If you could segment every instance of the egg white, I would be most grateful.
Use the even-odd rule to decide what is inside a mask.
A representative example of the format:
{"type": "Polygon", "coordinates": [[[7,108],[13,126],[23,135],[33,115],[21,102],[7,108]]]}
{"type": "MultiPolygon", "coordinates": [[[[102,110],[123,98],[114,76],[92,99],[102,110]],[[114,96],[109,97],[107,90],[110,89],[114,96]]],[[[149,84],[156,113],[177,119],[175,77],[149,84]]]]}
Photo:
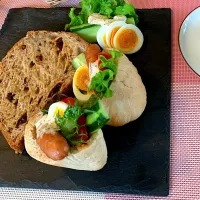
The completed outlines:
{"type": "Polygon", "coordinates": [[[144,41],[144,37],[140,29],[136,26],[132,24],[126,24],[122,26],[117,32],[114,37],[114,48],[121,50],[118,46],[117,43],[117,38],[121,36],[120,35],[122,32],[123,31],[126,29],[130,29],[134,31],[135,31],[136,34],[138,38],[138,41],[136,45],[132,50],[128,51],[124,52],[126,51],[121,51],[126,54],[131,54],[137,52],[142,46],[144,41]]]}
{"type": "Polygon", "coordinates": [[[81,102],[87,102],[90,98],[92,94],[87,94],[89,93],[85,94],[82,94],[78,88],[77,87],[74,80],[73,81],[73,86],[72,84],[73,90],[73,92],[76,98],[81,102]]]}
{"type": "Polygon", "coordinates": [[[103,48],[110,47],[108,46],[107,45],[104,41],[103,38],[104,36],[106,41],[106,33],[108,28],[109,27],[104,25],[102,26],[101,27],[98,31],[97,34],[97,40],[98,44],[102,47],[101,48],[105,49],[103,48]]]}
{"type": "Polygon", "coordinates": [[[48,113],[48,117],[54,117],[58,114],[62,116],[67,108],[69,106],[65,103],[60,101],[59,102],[53,103],[49,108],[48,113]]]}

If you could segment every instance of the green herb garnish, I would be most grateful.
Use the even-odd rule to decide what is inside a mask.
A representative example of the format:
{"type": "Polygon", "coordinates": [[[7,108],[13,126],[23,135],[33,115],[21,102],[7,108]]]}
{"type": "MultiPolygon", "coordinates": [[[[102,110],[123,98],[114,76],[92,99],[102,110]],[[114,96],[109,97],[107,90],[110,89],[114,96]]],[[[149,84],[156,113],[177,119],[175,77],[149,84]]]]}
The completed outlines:
{"type": "Polygon", "coordinates": [[[40,111],[44,114],[48,114],[48,110],[42,110],[40,111]]]}

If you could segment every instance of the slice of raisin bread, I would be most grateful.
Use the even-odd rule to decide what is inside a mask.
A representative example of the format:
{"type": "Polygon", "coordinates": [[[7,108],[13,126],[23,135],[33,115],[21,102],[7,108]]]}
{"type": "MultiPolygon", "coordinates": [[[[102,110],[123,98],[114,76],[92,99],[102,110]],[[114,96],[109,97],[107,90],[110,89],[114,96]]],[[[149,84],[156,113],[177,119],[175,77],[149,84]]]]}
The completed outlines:
{"type": "Polygon", "coordinates": [[[37,113],[42,109],[47,108],[50,102],[51,102],[61,94],[69,95],[74,74],[74,70],[72,67],[72,61],[79,53],[84,52],[88,44],[81,38],[75,34],[67,32],[32,31],[29,31],[27,35],[14,45],[0,63],[0,129],[11,148],[15,150],[16,153],[21,153],[24,149],[24,142],[23,140],[25,127],[30,117],[37,113]]]}

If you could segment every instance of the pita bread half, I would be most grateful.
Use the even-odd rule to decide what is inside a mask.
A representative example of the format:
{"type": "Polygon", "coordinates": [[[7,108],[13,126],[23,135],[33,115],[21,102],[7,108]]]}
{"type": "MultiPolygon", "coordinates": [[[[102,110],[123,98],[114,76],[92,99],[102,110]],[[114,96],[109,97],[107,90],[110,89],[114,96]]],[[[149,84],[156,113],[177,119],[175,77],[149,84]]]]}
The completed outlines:
{"type": "Polygon", "coordinates": [[[124,54],[123,56],[119,58],[118,68],[118,72],[115,78],[110,87],[111,90],[113,90],[113,96],[110,98],[103,98],[103,100],[102,101],[110,117],[110,119],[107,124],[113,126],[121,126],[126,124],[132,121],[137,119],[143,112],[146,106],[147,99],[146,90],[141,78],[135,66],[129,60],[124,54]]]}
{"type": "Polygon", "coordinates": [[[100,130],[96,133],[92,135],[88,141],[87,145],[85,145],[81,147],[76,151],[72,153],[69,153],[69,155],[63,159],[59,161],[55,161],[47,157],[40,148],[36,142],[36,130],[35,123],[43,117],[46,117],[47,115],[42,116],[44,114],[40,113],[27,123],[25,130],[25,134],[24,139],[25,143],[25,147],[28,154],[35,159],[43,163],[55,166],[74,169],[79,170],[94,171],[99,170],[104,167],[107,161],[107,149],[105,141],[103,136],[103,132],[100,130]]]}

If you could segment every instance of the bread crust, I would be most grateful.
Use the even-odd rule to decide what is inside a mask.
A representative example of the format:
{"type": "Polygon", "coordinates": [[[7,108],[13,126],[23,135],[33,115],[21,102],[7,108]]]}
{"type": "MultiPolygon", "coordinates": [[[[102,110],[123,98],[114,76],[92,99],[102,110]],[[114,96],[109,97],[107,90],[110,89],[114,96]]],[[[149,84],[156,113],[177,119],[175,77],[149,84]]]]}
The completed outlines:
{"type": "Polygon", "coordinates": [[[107,124],[113,126],[121,126],[135,120],[140,117],[144,110],[146,106],[147,100],[147,96],[145,87],[139,74],[136,68],[129,60],[124,54],[123,56],[119,58],[118,68],[118,72],[115,78],[110,87],[111,90],[113,90],[113,96],[110,98],[103,98],[102,101],[109,115],[110,119],[107,124]]]}
{"type": "Polygon", "coordinates": [[[36,128],[35,126],[36,122],[43,118],[45,119],[47,116],[46,114],[44,117],[42,113],[39,113],[32,118],[31,118],[26,126],[25,130],[25,134],[24,138],[25,142],[25,147],[28,154],[35,159],[46,164],[47,164],[60,167],[69,168],[79,170],[94,171],[99,170],[104,167],[107,161],[107,149],[105,141],[103,135],[102,131],[100,130],[96,133],[92,134],[86,145],[80,147],[75,151],[71,153],[69,151],[69,155],[63,159],[58,161],[55,161],[47,157],[41,150],[39,146],[36,141],[37,136],[36,135],[36,128]]]}
{"type": "Polygon", "coordinates": [[[15,150],[16,153],[21,153],[24,149],[24,131],[27,121],[40,110],[47,107],[48,102],[55,101],[55,96],[62,93],[71,94],[72,90],[72,83],[74,72],[75,72],[71,64],[72,60],[80,53],[84,51],[89,44],[76,34],[68,32],[54,32],[42,30],[40,31],[29,31],[25,37],[21,39],[9,50],[7,54],[0,63],[0,98],[1,96],[0,105],[0,127],[1,131],[11,148],[15,150]],[[60,88],[54,93],[52,97],[48,97],[49,92],[61,82],[60,88]],[[38,94],[33,94],[33,91],[37,90],[36,85],[41,92],[38,94]],[[31,70],[28,63],[34,62],[34,66],[31,70]],[[28,78],[23,81],[27,83],[23,86],[21,79],[24,79],[28,78]],[[22,91],[22,86],[26,91],[22,91]],[[21,119],[22,124],[18,123],[21,119]],[[34,101],[31,102],[32,97],[34,101]],[[8,95],[9,92],[10,98],[8,95]]]}

